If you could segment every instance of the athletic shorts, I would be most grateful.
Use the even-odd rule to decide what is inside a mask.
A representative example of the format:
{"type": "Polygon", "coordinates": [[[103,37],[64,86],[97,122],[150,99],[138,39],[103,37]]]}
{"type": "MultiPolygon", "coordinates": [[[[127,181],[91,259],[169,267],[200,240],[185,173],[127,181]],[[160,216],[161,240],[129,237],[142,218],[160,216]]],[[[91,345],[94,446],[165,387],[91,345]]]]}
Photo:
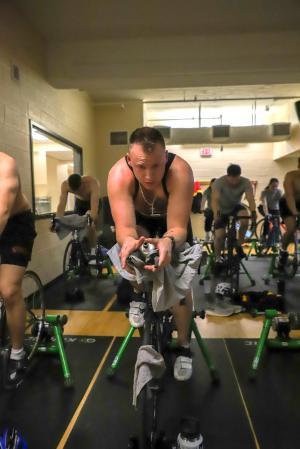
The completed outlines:
{"type": "MultiPolygon", "coordinates": [[[[85,215],[87,212],[91,210],[91,205],[89,200],[82,200],[78,198],[75,199],[75,204],[74,211],[75,213],[81,216],[85,215]]],[[[99,213],[101,209],[101,199],[99,199],[98,212],[99,213]]]]}
{"type": "MultiPolygon", "coordinates": [[[[166,217],[151,217],[145,216],[136,211],[136,224],[146,229],[151,237],[162,237],[167,231],[167,221],[166,217]]],[[[191,245],[193,245],[193,236],[191,224],[190,219],[189,221],[187,231],[187,237],[186,241],[191,245]]]]}
{"type": "Polygon", "coordinates": [[[219,229],[226,228],[230,216],[237,215],[239,211],[244,210],[246,210],[246,208],[240,204],[238,204],[230,213],[226,214],[221,214],[217,219],[216,217],[214,226],[215,230],[219,229]]]}
{"type": "Polygon", "coordinates": [[[33,213],[29,210],[27,210],[11,217],[8,220],[4,230],[0,238],[0,263],[19,266],[26,267],[31,259],[33,245],[36,235],[34,217],[33,213]]]}
{"type": "MultiPolygon", "coordinates": [[[[282,197],[279,202],[280,214],[282,218],[283,219],[290,216],[293,216],[289,208],[285,197],[282,197]]],[[[300,213],[300,201],[296,202],[296,207],[299,213],[300,213]]]]}

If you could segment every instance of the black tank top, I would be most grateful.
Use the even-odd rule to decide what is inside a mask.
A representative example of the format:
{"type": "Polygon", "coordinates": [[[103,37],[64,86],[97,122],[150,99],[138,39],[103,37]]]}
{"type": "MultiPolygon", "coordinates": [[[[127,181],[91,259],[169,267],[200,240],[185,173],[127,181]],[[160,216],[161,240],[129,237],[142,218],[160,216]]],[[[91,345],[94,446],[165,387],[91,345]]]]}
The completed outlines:
{"type": "MultiPolygon", "coordinates": [[[[168,151],[167,158],[167,162],[165,167],[165,171],[162,180],[162,186],[165,194],[168,199],[169,196],[169,192],[168,192],[166,184],[167,176],[169,169],[176,155],[173,153],[169,153],[168,151]]],[[[134,174],[132,167],[128,164],[127,156],[125,156],[125,160],[127,165],[132,172],[134,176],[135,182],[135,189],[133,197],[134,201],[135,200],[137,196],[139,188],[139,183],[137,179],[134,174]]]]}

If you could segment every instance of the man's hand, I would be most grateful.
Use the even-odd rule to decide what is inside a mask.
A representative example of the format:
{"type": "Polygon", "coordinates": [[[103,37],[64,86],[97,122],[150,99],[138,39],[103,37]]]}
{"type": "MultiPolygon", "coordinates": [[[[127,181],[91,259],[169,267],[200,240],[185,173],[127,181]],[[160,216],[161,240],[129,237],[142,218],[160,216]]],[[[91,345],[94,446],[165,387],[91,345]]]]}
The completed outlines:
{"type": "Polygon", "coordinates": [[[123,269],[125,269],[127,264],[127,257],[135,251],[137,251],[143,243],[145,241],[145,237],[141,236],[138,240],[130,236],[125,239],[120,252],[121,265],[123,269]]]}
{"type": "Polygon", "coordinates": [[[159,257],[158,266],[150,265],[146,265],[145,264],[144,269],[154,272],[159,270],[164,267],[170,264],[172,256],[172,240],[169,238],[166,237],[162,238],[146,238],[145,241],[149,243],[151,243],[158,249],[159,253],[159,257]]]}

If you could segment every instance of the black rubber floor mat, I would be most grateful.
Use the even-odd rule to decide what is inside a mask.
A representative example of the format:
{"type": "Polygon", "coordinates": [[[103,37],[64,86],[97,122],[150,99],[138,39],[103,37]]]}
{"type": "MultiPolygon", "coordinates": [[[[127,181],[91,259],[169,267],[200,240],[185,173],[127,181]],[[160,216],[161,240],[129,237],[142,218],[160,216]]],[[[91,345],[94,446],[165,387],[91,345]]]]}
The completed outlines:
{"type": "Polygon", "coordinates": [[[54,449],[59,442],[90,382],[111,340],[105,337],[66,337],[66,350],[71,370],[74,380],[74,387],[70,389],[64,389],[62,372],[57,358],[47,355],[41,355],[37,356],[35,363],[22,385],[16,391],[8,392],[1,390],[0,411],[0,428],[13,425],[20,431],[27,441],[29,449],[54,449]]]}
{"type": "Polygon", "coordinates": [[[116,292],[116,282],[110,279],[99,279],[88,276],[85,277],[72,279],[67,281],[63,278],[61,278],[47,288],[45,290],[45,301],[47,309],[70,310],[100,311],[104,309],[107,304],[116,292]],[[83,298],[78,297],[74,294],[74,289],[80,289],[83,293],[83,298]]]}
{"type": "Polygon", "coordinates": [[[299,432],[300,410],[299,406],[300,390],[299,376],[300,368],[300,351],[266,351],[258,371],[256,380],[251,382],[248,375],[250,366],[255,353],[257,340],[226,340],[227,344],[240,385],[256,432],[259,445],[261,449],[296,449],[299,445],[299,432]]]}
{"type": "MultiPolygon", "coordinates": [[[[160,410],[160,426],[170,438],[177,433],[180,418],[187,414],[199,417],[206,447],[212,449],[228,448],[233,449],[255,449],[255,445],[243,407],[230,363],[225,353],[225,348],[223,340],[206,340],[211,353],[220,371],[221,377],[221,384],[217,386],[212,385],[207,368],[196,344],[193,341],[194,363],[194,371],[192,379],[184,384],[174,380],[170,372],[166,374],[164,390],[161,395],[160,410]]],[[[90,449],[126,449],[129,436],[133,435],[140,436],[141,420],[140,411],[135,411],[131,404],[132,398],[133,370],[140,341],[136,338],[131,341],[122,361],[120,368],[112,382],[105,378],[104,373],[99,377],[91,394],[66,444],[66,449],[80,449],[84,446],[90,449]]],[[[111,362],[122,339],[117,339],[106,366],[111,362]]]]}

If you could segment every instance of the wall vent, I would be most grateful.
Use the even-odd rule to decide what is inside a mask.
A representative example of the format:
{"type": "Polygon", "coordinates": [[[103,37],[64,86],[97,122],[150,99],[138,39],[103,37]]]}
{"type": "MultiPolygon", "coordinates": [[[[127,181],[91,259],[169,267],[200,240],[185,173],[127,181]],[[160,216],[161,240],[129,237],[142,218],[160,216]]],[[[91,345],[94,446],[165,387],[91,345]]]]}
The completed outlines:
{"type": "Polygon", "coordinates": [[[110,135],[110,145],[127,145],[128,143],[128,135],[127,131],[121,131],[117,132],[111,132],[110,135]]]}
{"type": "Polygon", "coordinates": [[[228,138],[230,135],[230,126],[228,125],[218,125],[212,127],[212,137],[215,138],[228,138]]]}
{"type": "Polygon", "coordinates": [[[281,122],[283,123],[273,123],[272,126],[272,135],[275,137],[283,136],[287,136],[290,135],[290,123],[286,122],[281,122]]]}

